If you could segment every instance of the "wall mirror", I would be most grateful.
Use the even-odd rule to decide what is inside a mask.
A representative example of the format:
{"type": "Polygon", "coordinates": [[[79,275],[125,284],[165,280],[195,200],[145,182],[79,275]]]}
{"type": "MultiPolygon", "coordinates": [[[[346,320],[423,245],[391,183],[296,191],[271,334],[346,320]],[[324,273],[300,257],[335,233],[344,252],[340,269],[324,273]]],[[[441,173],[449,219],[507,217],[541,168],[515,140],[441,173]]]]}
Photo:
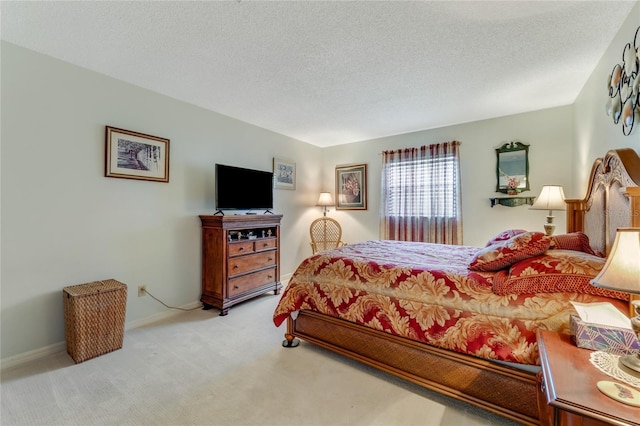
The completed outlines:
{"type": "Polygon", "coordinates": [[[520,142],[513,141],[496,148],[497,160],[496,172],[497,178],[496,192],[500,192],[512,195],[529,190],[529,169],[528,152],[529,146],[520,142]]]}

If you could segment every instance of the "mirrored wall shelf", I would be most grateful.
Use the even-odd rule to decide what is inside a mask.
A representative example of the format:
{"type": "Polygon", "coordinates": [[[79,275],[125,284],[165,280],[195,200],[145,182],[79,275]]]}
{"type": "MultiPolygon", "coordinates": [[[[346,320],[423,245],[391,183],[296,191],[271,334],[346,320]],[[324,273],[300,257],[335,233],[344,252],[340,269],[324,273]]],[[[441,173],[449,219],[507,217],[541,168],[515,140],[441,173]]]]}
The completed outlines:
{"type": "Polygon", "coordinates": [[[492,209],[496,204],[498,204],[509,207],[515,207],[525,205],[533,205],[535,197],[523,196],[514,196],[510,197],[502,197],[490,198],[491,205],[492,209]]]}

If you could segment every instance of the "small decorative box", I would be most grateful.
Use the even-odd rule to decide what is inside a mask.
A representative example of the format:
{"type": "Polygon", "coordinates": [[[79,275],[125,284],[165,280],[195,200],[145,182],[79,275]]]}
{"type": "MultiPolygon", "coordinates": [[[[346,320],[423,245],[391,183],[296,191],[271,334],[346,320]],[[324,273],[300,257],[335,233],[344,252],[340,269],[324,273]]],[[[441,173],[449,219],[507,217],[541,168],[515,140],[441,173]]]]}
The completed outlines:
{"type": "Polygon", "coordinates": [[[575,315],[570,315],[570,327],[571,339],[578,347],[583,348],[611,353],[618,355],[625,355],[635,353],[640,351],[640,344],[633,330],[629,329],[584,322],[581,318],[575,315]]]}

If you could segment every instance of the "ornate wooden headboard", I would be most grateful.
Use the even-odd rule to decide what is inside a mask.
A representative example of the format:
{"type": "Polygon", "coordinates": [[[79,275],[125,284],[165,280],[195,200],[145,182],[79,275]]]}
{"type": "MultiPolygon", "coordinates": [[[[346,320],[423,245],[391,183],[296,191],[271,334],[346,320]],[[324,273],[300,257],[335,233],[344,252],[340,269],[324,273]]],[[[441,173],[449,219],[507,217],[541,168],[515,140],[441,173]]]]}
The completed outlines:
{"type": "Polygon", "coordinates": [[[592,248],[603,255],[607,255],[615,238],[617,227],[640,227],[640,157],[632,148],[609,150],[604,157],[596,159],[591,170],[587,193],[584,199],[567,199],[567,232],[581,231],[588,235],[592,248]]]}

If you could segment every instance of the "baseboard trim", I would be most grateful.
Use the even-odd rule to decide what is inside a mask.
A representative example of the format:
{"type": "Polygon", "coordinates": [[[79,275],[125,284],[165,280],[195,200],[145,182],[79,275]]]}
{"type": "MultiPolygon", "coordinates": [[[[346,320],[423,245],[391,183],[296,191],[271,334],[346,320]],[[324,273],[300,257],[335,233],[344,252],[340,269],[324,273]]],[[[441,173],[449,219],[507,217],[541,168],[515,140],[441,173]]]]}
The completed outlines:
{"type": "MultiPolygon", "coordinates": [[[[169,309],[150,316],[126,323],[125,326],[125,330],[128,330],[148,325],[181,313],[182,311],[175,309],[169,309]]],[[[197,308],[202,306],[201,302],[197,301],[182,306],[179,308],[188,310],[197,308]]]]}
{"type": "Polygon", "coordinates": [[[61,352],[66,351],[66,342],[60,342],[50,345],[20,354],[3,359],[0,362],[0,371],[25,363],[61,352]]]}
{"type": "MultiPolygon", "coordinates": [[[[0,360],[0,372],[5,369],[10,368],[48,356],[61,352],[66,351],[66,342],[63,341],[40,348],[0,360]]],[[[150,316],[125,323],[125,331],[151,324],[175,315],[182,311],[174,309],[168,309],[150,316]]],[[[182,309],[193,309],[203,305],[199,300],[180,307],[182,309]]],[[[283,285],[283,290],[287,285],[289,280],[293,274],[289,273],[281,276],[281,281],[283,285]]]]}
{"type": "Polygon", "coordinates": [[[284,289],[288,284],[288,283],[293,274],[294,273],[287,273],[289,274],[285,274],[281,275],[281,282],[284,289]]]}
{"type": "MultiPolygon", "coordinates": [[[[62,341],[44,347],[6,358],[0,360],[0,371],[10,368],[48,356],[66,351],[66,341],[62,341]]],[[[125,332],[132,329],[148,325],[170,317],[176,315],[182,311],[174,309],[168,309],[157,314],[152,315],[148,317],[125,323],[125,332]]],[[[196,301],[180,307],[183,309],[193,309],[203,305],[200,301],[196,301]]]]}

